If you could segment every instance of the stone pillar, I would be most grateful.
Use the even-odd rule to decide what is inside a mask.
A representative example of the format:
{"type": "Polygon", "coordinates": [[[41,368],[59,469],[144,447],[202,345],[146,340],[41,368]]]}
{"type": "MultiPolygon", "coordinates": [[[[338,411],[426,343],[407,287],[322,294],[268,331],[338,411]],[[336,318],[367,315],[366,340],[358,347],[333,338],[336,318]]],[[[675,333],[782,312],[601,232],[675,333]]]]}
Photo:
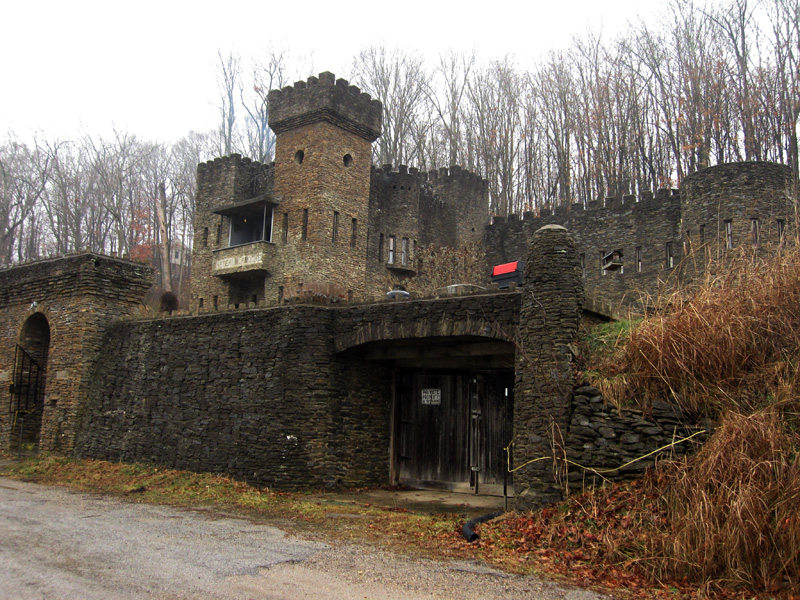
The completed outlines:
{"type": "Polygon", "coordinates": [[[583,289],[579,256],[573,238],[565,228],[557,225],[547,225],[536,231],[530,244],[525,269],[517,349],[514,416],[514,468],[514,483],[517,509],[526,509],[562,500],[564,443],[566,436],[574,378],[570,346],[576,338],[583,302],[583,289]]]}

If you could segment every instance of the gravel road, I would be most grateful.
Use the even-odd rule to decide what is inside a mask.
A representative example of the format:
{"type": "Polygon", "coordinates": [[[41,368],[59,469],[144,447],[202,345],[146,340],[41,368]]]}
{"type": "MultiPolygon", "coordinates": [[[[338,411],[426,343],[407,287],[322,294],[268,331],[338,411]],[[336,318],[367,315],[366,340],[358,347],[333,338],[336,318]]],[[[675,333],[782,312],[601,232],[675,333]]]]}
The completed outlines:
{"type": "Polygon", "coordinates": [[[423,560],[400,556],[373,547],[339,543],[331,545],[295,538],[270,525],[210,513],[134,503],[0,478],[0,598],[12,600],[46,599],[115,600],[149,598],[267,600],[336,599],[405,600],[474,598],[479,599],[598,600],[607,596],[545,582],[535,578],[510,575],[475,562],[423,560]]]}

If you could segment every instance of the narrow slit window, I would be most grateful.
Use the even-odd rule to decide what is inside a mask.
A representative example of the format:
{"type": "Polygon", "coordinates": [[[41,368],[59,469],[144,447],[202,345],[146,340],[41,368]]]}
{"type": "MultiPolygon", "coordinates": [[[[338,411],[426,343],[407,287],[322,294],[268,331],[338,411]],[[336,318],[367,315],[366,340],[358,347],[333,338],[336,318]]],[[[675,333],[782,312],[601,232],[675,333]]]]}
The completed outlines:
{"type": "Polygon", "coordinates": [[[409,238],[402,238],[401,247],[401,262],[402,266],[407,266],[409,261],[409,238]]]}
{"type": "Polygon", "coordinates": [[[673,246],[671,242],[667,242],[666,245],[666,266],[670,269],[674,267],[674,259],[673,246]]]}
{"type": "Polygon", "coordinates": [[[333,244],[337,243],[338,239],[339,215],[339,211],[334,211],[333,214],[332,230],[332,234],[331,239],[333,244]]]}
{"type": "Polygon", "coordinates": [[[282,241],[285,245],[288,241],[288,231],[289,227],[288,218],[289,217],[288,213],[283,213],[282,226],[282,241]]]}
{"type": "Polygon", "coordinates": [[[308,217],[309,209],[305,208],[307,209],[303,209],[302,227],[301,232],[301,239],[304,241],[308,239],[308,217]]]}
{"type": "Polygon", "coordinates": [[[355,248],[357,244],[357,231],[358,233],[357,224],[357,219],[352,217],[351,226],[351,232],[350,247],[355,248]]]}
{"type": "Polygon", "coordinates": [[[389,236],[388,241],[388,247],[387,262],[391,265],[395,264],[396,242],[396,236],[389,236]]]}
{"type": "Polygon", "coordinates": [[[724,221],[725,233],[725,243],[727,249],[731,249],[734,247],[733,242],[732,222],[733,221],[729,220],[724,221]]]}
{"type": "Polygon", "coordinates": [[[754,219],[751,219],[751,238],[753,248],[758,248],[760,244],[760,222],[758,218],[754,219]]]}
{"type": "Polygon", "coordinates": [[[642,273],[642,251],[641,247],[635,247],[635,269],[637,273],[642,273]]]}

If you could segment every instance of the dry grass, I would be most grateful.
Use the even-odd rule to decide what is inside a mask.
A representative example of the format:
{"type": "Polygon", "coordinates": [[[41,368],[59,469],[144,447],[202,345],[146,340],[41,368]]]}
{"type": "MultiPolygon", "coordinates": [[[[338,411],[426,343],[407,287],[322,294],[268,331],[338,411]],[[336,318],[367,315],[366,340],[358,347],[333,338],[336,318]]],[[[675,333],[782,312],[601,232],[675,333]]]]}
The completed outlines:
{"type": "Polygon", "coordinates": [[[793,250],[766,261],[743,254],[731,259],[722,273],[708,278],[689,292],[681,290],[658,303],[661,307],[653,316],[643,321],[632,333],[621,354],[615,358],[618,368],[625,373],[625,390],[614,390],[619,394],[642,401],[654,397],[666,398],[678,403],[684,409],[716,418],[729,410],[750,411],[771,402],[795,396],[800,358],[800,252],[793,250]]]}
{"type": "Polygon", "coordinates": [[[650,549],[653,557],[649,562],[655,577],[702,582],[717,586],[727,584],[764,592],[798,589],[800,581],[800,463],[798,434],[787,427],[784,411],[788,406],[771,406],[749,415],[729,413],[718,431],[696,456],[673,465],[654,483],[653,490],[661,489],[661,501],[667,520],[652,541],[650,549]]]}
{"type": "Polygon", "coordinates": [[[706,279],[691,289],[684,289],[660,300],[654,313],[631,330],[627,339],[602,359],[595,382],[616,402],[632,402],[644,407],[654,399],[670,401],[699,416],[709,417],[720,425],[698,455],[664,466],[638,484],[643,501],[627,507],[639,535],[615,535],[603,545],[612,553],[606,559],[633,562],[655,581],[681,582],[703,587],[712,596],[736,590],[761,597],[793,597],[800,588],[800,363],[800,251],[794,249],[764,261],[745,253],[729,258],[725,266],[709,265],[706,279]],[[630,544],[644,535],[647,543],[630,544]]]}

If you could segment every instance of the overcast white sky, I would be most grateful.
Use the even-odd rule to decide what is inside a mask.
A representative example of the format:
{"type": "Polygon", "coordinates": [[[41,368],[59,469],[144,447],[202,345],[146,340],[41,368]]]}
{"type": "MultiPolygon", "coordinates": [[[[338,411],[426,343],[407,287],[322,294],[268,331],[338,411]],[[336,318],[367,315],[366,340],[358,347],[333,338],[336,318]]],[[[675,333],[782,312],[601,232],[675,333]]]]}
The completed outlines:
{"type": "Polygon", "coordinates": [[[136,2],[72,0],[14,1],[3,7],[0,40],[3,85],[0,94],[0,139],[10,130],[25,138],[38,131],[49,137],[67,137],[83,132],[108,136],[114,126],[150,140],[173,141],[192,131],[206,131],[216,126],[218,94],[216,75],[217,50],[236,51],[244,57],[262,55],[271,46],[288,48],[292,57],[313,56],[313,73],[329,70],[341,76],[357,51],[373,43],[418,50],[434,61],[442,51],[476,49],[482,60],[513,53],[522,68],[549,50],[567,46],[572,36],[592,27],[611,37],[639,16],[650,23],[659,4],[632,0],[612,0],[448,2],[429,1],[367,2],[360,0],[306,0],[291,2],[141,0],[136,2]]]}

